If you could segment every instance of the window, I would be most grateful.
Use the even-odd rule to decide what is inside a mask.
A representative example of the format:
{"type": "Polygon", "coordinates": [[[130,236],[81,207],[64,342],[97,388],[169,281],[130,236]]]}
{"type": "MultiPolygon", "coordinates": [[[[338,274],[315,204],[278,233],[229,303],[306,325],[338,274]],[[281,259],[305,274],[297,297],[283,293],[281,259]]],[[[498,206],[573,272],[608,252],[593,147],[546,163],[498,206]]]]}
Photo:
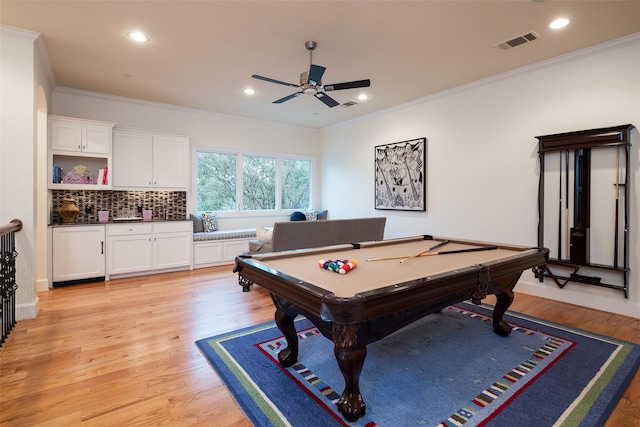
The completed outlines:
{"type": "Polygon", "coordinates": [[[236,170],[237,156],[232,154],[228,154],[198,151],[197,154],[197,211],[229,211],[236,210],[237,206],[236,199],[236,170]]]}
{"type": "Polygon", "coordinates": [[[290,159],[282,159],[281,169],[282,181],[282,209],[306,209],[310,207],[310,189],[311,163],[310,161],[290,159]]]}
{"type": "Polygon", "coordinates": [[[261,155],[237,153],[227,153],[198,149],[196,152],[197,166],[196,197],[196,210],[201,211],[238,212],[309,209],[311,205],[311,179],[313,171],[313,160],[308,158],[296,158],[292,156],[272,155],[261,155]]]}
{"type": "Polygon", "coordinates": [[[274,210],[276,207],[276,191],[275,187],[276,181],[276,158],[252,156],[247,155],[243,157],[243,192],[243,210],[274,210]]]}

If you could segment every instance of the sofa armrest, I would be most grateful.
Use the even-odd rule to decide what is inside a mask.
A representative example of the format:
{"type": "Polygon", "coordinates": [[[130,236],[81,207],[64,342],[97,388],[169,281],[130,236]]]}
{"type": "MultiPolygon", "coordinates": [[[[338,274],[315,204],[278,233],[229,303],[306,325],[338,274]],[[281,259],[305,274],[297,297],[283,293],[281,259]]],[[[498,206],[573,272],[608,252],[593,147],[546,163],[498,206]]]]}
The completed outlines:
{"type": "Polygon", "coordinates": [[[261,253],[272,252],[273,248],[271,244],[267,243],[260,242],[259,240],[250,240],[249,243],[249,252],[250,254],[257,253],[261,253]]]}

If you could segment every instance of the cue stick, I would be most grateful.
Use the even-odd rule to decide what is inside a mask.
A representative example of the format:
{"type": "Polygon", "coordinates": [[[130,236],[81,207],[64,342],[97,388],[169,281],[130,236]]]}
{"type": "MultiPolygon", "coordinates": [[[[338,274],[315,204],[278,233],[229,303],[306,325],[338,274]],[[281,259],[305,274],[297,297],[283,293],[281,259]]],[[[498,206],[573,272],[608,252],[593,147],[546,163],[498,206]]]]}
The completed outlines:
{"type": "Polygon", "coordinates": [[[566,255],[565,259],[570,259],[570,254],[569,250],[570,246],[570,240],[569,217],[569,150],[566,150],[565,153],[565,230],[566,237],[565,241],[566,251],[566,255]]]}
{"type": "Polygon", "coordinates": [[[450,240],[445,240],[441,242],[426,250],[411,256],[407,258],[400,261],[400,263],[402,263],[409,260],[427,253],[435,249],[443,246],[450,242],[448,241],[450,240]]]}
{"type": "MultiPolygon", "coordinates": [[[[499,248],[496,246],[488,246],[484,247],[466,249],[462,249],[456,250],[425,253],[419,256],[421,257],[428,256],[442,255],[480,251],[495,250],[499,248]]],[[[407,256],[393,256],[389,257],[377,258],[372,258],[366,259],[367,262],[389,260],[407,258],[407,256]]]]}
{"type": "Polygon", "coordinates": [[[559,201],[558,236],[558,258],[559,262],[562,258],[561,256],[562,250],[562,213],[563,209],[562,204],[562,154],[560,151],[559,156],[559,201]]]}
{"type": "Polygon", "coordinates": [[[619,156],[619,145],[616,148],[616,181],[615,188],[616,186],[615,205],[615,214],[614,249],[614,268],[618,268],[618,249],[619,241],[618,243],[619,225],[618,221],[619,213],[619,175],[620,171],[619,156]]]}

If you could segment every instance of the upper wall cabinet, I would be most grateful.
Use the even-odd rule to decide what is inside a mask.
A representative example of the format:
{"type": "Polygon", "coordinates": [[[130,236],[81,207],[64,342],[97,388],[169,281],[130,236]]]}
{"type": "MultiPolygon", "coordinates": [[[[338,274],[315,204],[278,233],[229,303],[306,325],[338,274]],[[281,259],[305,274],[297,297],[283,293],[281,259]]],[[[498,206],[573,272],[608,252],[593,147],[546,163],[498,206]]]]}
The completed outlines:
{"type": "Polygon", "coordinates": [[[176,191],[187,191],[189,179],[189,138],[184,136],[133,130],[116,129],[114,134],[113,151],[113,188],[118,190],[149,189],[176,191]]]}
{"type": "Polygon", "coordinates": [[[111,150],[112,134],[112,129],[114,124],[108,123],[83,121],[75,119],[51,116],[49,119],[49,131],[51,146],[51,150],[103,154],[109,154],[111,150]]]}
{"type": "Polygon", "coordinates": [[[48,160],[49,172],[48,187],[52,189],[86,189],[90,186],[98,186],[102,189],[110,189],[111,185],[108,178],[111,161],[113,123],[103,122],[56,116],[48,116],[48,131],[49,151],[48,160]],[[102,178],[106,174],[106,178],[102,178]]]}

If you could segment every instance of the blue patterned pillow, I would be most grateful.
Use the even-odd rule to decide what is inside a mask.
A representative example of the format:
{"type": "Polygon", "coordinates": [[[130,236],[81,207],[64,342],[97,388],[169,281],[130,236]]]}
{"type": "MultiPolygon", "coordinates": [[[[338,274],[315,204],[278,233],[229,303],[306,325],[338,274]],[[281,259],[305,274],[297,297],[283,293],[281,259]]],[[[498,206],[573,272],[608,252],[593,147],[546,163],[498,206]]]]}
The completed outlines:
{"type": "Polygon", "coordinates": [[[202,217],[204,232],[209,232],[216,231],[218,228],[217,217],[215,212],[203,212],[202,217]]]}

